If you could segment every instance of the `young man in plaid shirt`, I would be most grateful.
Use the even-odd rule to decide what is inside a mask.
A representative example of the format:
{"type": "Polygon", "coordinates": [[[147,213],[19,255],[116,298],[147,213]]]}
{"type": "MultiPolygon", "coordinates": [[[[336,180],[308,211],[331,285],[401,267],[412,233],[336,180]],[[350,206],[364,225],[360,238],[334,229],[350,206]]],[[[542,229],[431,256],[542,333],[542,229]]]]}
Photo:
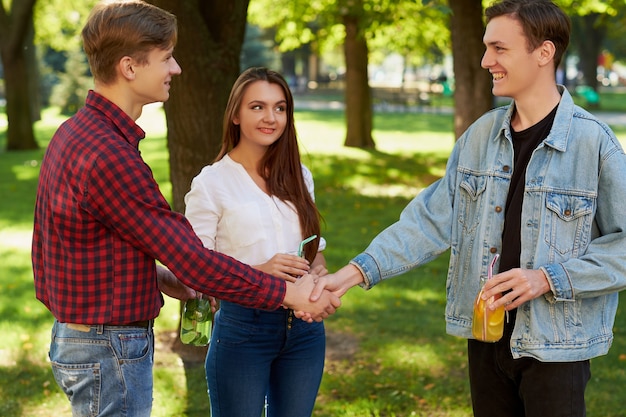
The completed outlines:
{"type": "Polygon", "coordinates": [[[197,291],[246,306],[269,310],[285,307],[293,308],[308,320],[322,320],[340,305],[339,299],[328,292],[321,303],[311,303],[308,297],[314,285],[312,276],[306,276],[294,284],[265,274],[224,255],[206,249],[183,215],[172,211],[159,189],[150,169],[141,158],[137,145],[146,134],[136,123],[145,104],[169,99],[170,80],[182,70],[172,55],[177,36],[176,18],[172,14],[139,0],[100,3],[94,8],[82,33],[84,46],[95,81],[94,90],[89,92],[85,106],[74,116],[60,126],[50,143],[42,163],[35,212],[32,257],[37,298],[47,306],[55,317],[50,350],[50,359],[56,380],[71,401],[74,415],[109,415],[150,416],[152,402],[153,322],[163,304],[162,291],[181,300],[193,297],[197,291]],[[156,267],[156,259],[168,268],[156,267]]]}

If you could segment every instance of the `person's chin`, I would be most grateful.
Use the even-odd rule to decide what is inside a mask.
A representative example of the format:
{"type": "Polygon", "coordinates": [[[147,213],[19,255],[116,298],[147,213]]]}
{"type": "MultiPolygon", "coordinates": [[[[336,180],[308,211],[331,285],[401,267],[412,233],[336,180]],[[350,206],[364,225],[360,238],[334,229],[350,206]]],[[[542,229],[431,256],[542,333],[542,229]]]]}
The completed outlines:
{"type": "Polygon", "coordinates": [[[153,101],[152,101],[153,103],[160,102],[166,102],[169,98],[170,97],[169,92],[164,92],[164,93],[157,97],[154,97],[153,101]]]}
{"type": "Polygon", "coordinates": [[[505,97],[507,96],[506,91],[506,89],[502,86],[494,83],[492,87],[492,94],[497,97],[505,97]]]}

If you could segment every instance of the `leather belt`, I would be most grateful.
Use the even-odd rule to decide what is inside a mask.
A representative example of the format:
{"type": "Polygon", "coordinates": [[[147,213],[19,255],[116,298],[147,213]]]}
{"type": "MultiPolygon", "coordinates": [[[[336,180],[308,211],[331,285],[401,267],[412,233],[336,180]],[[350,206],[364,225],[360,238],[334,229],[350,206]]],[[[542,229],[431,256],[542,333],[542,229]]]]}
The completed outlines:
{"type": "Polygon", "coordinates": [[[84,332],[89,332],[92,328],[96,328],[101,327],[105,329],[108,327],[129,327],[149,329],[153,326],[153,320],[145,320],[143,321],[137,321],[129,323],[121,324],[116,324],[94,325],[88,325],[73,323],[66,323],[68,328],[79,331],[84,332]]]}
{"type": "Polygon", "coordinates": [[[130,323],[124,324],[120,324],[112,325],[114,324],[105,325],[106,328],[106,326],[119,327],[138,327],[147,329],[151,327],[152,327],[153,321],[151,320],[145,320],[143,321],[137,321],[130,323]]]}

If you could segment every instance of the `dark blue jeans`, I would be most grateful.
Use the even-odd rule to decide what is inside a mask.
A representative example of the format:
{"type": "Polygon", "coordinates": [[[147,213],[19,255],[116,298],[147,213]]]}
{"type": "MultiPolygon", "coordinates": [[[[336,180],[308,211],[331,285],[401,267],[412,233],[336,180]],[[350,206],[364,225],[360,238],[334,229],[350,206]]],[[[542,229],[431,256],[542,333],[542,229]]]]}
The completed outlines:
{"type": "Polygon", "coordinates": [[[468,340],[469,373],[474,417],[584,417],[586,413],[584,394],[586,385],[590,378],[590,364],[588,360],[576,362],[541,362],[533,358],[525,357],[513,360],[509,345],[513,323],[507,323],[504,337],[496,343],[486,343],[473,340],[468,340]]]}
{"type": "Polygon", "coordinates": [[[323,323],[307,323],[294,317],[292,310],[280,309],[270,312],[246,308],[223,301],[217,314],[205,366],[211,404],[211,417],[242,417],[261,416],[267,395],[267,417],[310,417],[312,412],[322,376],[325,356],[325,335],[323,323]]]}

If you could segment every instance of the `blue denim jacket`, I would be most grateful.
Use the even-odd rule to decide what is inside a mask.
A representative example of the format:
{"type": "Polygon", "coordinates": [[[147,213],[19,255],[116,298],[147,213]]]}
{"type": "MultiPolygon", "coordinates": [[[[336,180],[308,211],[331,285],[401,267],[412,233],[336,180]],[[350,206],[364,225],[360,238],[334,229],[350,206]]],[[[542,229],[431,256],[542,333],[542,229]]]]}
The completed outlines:
{"type": "MultiPolygon", "coordinates": [[[[567,91],[559,86],[562,96],[551,132],[533,153],[527,168],[521,225],[521,268],[543,269],[553,291],[519,306],[510,348],[514,357],[533,357],[543,361],[579,361],[606,354],[613,340],[612,329],[618,302],[618,291],[626,287],[626,157],[613,132],[604,124],[575,104],[567,91]]],[[[451,255],[446,286],[447,302],[445,313],[447,333],[471,339],[472,306],[492,257],[501,250],[505,203],[512,173],[513,149],[510,128],[513,104],[489,111],[470,126],[458,140],[448,161],[445,176],[416,196],[402,212],[399,220],[378,235],[363,253],[351,260],[364,274],[366,288],[428,262],[449,249],[451,255]]]]}

